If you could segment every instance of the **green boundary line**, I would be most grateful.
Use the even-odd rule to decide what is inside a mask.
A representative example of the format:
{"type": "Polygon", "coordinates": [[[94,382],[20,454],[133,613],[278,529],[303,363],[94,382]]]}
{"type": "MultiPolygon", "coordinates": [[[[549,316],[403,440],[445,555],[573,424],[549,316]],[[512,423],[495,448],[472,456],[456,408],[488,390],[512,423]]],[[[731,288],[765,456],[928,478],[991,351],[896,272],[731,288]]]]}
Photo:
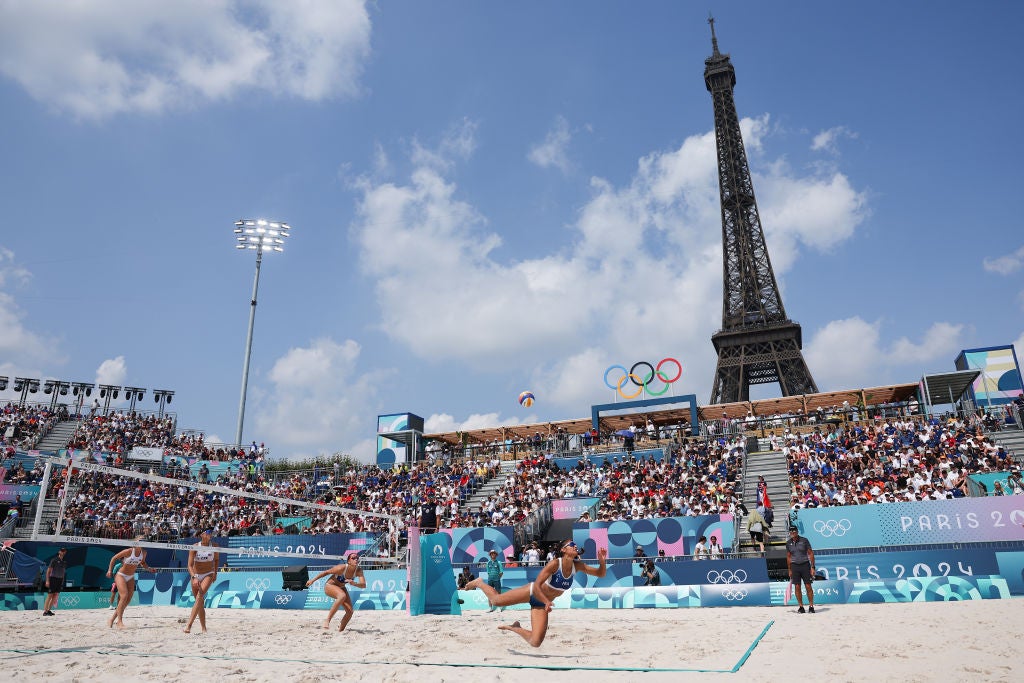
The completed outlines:
{"type": "Polygon", "coordinates": [[[729,669],[661,668],[639,667],[611,667],[523,664],[454,663],[434,662],[407,662],[364,660],[330,660],[287,658],[218,656],[210,655],[157,653],[147,653],[127,651],[93,650],[88,648],[22,649],[0,649],[0,653],[31,655],[76,652],[88,652],[103,655],[198,659],[225,661],[242,661],[286,663],[353,665],[420,666],[470,668],[519,669],[537,669],[555,671],[599,671],[653,673],[680,673],[684,672],[707,673],[737,673],[775,622],[771,620],[762,630],[733,667],[729,669]]]}

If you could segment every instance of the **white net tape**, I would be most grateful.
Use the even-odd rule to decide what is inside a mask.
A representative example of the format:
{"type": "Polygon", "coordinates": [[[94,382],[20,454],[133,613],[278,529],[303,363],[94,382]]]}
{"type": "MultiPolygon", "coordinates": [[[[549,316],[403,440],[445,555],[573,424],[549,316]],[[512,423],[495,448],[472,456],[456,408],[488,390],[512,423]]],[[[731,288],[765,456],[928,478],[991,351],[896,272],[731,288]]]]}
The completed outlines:
{"type": "MultiPolygon", "coordinates": [[[[177,542],[171,538],[157,541],[150,538],[138,538],[138,526],[132,526],[130,520],[122,517],[125,527],[133,530],[129,537],[111,538],[98,531],[93,524],[83,525],[80,519],[68,515],[68,499],[74,499],[86,473],[111,477],[122,483],[122,489],[129,489],[123,483],[125,479],[151,483],[146,489],[157,488],[175,493],[185,491],[187,496],[176,496],[186,500],[197,492],[218,494],[229,501],[248,500],[275,503],[285,509],[296,508],[310,511],[314,514],[333,513],[337,515],[350,515],[366,520],[375,520],[388,525],[387,538],[396,538],[401,524],[401,518],[378,513],[292,499],[263,493],[189,481],[87,463],[74,462],[69,466],[69,460],[45,457],[49,471],[44,479],[31,540],[49,542],[128,547],[133,544],[142,547],[186,551],[194,549],[194,545],[177,542]],[[48,521],[44,517],[44,511],[53,509],[45,503],[54,499],[48,491],[60,492],[57,519],[48,521]],[[62,468],[67,468],[61,480],[62,468]]],[[[217,552],[252,557],[276,557],[309,560],[343,560],[345,556],[299,552],[302,548],[280,550],[254,542],[244,547],[218,546],[217,552]]],[[[363,555],[366,559],[384,562],[395,562],[393,552],[391,557],[375,555],[363,555]]],[[[157,517],[151,520],[154,532],[162,524],[161,519],[157,517]]],[[[142,495],[141,490],[135,486],[136,495],[142,495]]],[[[71,510],[77,504],[73,500],[71,510]]]]}

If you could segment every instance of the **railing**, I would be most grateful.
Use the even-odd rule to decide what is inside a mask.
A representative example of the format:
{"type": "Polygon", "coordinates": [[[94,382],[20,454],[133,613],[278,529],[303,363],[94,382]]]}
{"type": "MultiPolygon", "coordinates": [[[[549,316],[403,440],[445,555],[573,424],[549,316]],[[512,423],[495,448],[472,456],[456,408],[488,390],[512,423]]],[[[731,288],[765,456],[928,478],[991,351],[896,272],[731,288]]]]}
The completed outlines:
{"type": "Polygon", "coordinates": [[[15,529],[18,525],[21,516],[8,518],[0,527],[0,538],[4,539],[9,538],[13,535],[15,529]]]}
{"type": "Polygon", "coordinates": [[[552,520],[551,503],[550,499],[542,505],[529,513],[523,521],[513,524],[513,539],[516,547],[522,548],[529,542],[536,540],[539,536],[550,524],[552,520]]]}

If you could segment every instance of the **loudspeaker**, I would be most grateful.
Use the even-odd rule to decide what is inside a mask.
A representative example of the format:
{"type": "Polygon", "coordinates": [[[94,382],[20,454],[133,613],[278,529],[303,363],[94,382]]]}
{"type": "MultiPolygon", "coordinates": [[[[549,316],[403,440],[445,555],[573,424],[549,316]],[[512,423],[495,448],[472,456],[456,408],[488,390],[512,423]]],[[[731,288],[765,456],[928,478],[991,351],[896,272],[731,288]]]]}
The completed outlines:
{"type": "Polygon", "coordinates": [[[787,567],[786,554],[786,550],[784,546],[766,546],[766,561],[768,576],[771,581],[784,581],[789,580],[789,572],[787,567]]]}
{"type": "Polygon", "coordinates": [[[759,444],[757,436],[749,436],[746,440],[746,450],[747,454],[759,452],[759,444]]]}
{"type": "Polygon", "coordinates": [[[282,572],[282,584],[284,590],[305,590],[308,579],[308,570],[306,565],[294,565],[285,568],[282,572]]]}

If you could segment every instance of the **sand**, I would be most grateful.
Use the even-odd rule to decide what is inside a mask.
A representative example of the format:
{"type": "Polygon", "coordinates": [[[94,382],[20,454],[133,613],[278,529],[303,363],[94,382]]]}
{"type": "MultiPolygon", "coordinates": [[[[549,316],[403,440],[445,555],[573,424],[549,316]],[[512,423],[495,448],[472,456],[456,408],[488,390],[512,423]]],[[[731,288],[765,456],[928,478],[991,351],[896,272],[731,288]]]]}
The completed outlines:
{"type": "Polygon", "coordinates": [[[551,680],[588,682],[710,680],[774,681],[798,679],[850,681],[1022,680],[1021,635],[1024,631],[1024,600],[993,601],[824,606],[815,615],[797,614],[793,608],[555,610],[546,640],[539,649],[530,648],[517,635],[495,629],[498,624],[529,618],[527,612],[472,612],[460,617],[410,617],[400,612],[358,611],[345,633],[322,630],[323,611],[208,609],[208,633],[183,634],[186,610],[172,607],[129,607],[124,631],[106,627],[107,610],[64,610],[49,618],[38,612],[0,611],[0,633],[4,634],[0,656],[7,680],[47,680],[248,681],[514,681],[551,680]],[[626,671],[622,669],[686,669],[682,671],[626,671]],[[738,664],[751,646],[750,657],[738,664]]]}

